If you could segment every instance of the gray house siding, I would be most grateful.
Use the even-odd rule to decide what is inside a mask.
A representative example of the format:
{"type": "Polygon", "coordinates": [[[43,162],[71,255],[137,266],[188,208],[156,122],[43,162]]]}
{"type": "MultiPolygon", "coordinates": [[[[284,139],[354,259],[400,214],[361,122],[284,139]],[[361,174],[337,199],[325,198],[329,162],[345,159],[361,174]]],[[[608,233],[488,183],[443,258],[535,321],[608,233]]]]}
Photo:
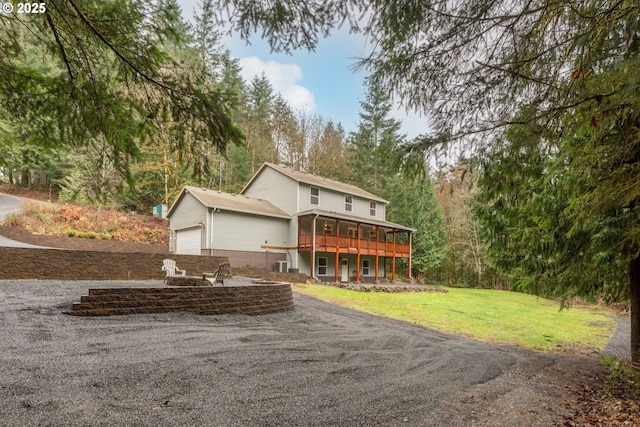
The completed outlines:
{"type": "Polygon", "coordinates": [[[171,230],[178,230],[184,228],[192,227],[199,224],[206,224],[207,216],[207,208],[204,206],[190,194],[185,193],[179,203],[172,212],[170,220],[171,230]]]}
{"type": "Polygon", "coordinates": [[[336,191],[320,187],[315,187],[319,190],[318,204],[311,204],[311,185],[300,182],[298,190],[298,197],[300,201],[300,212],[315,209],[321,209],[326,211],[347,214],[360,217],[365,221],[373,219],[385,221],[385,204],[376,200],[376,208],[375,215],[370,215],[370,204],[371,200],[350,194],[336,191]],[[352,210],[348,211],[346,208],[345,198],[346,194],[352,196],[352,210]]]}
{"type": "Polygon", "coordinates": [[[200,249],[202,250],[205,246],[207,232],[206,228],[207,222],[207,208],[196,199],[191,194],[185,193],[179,203],[172,212],[170,219],[170,227],[173,234],[173,241],[170,249],[179,255],[180,251],[177,242],[185,237],[180,236],[181,231],[185,235],[195,228],[203,228],[200,240],[200,249]]]}
{"type": "Polygon", "coordinates": [[[276,261],[288,261],[287,250],[281,249],[264,248],[261,246],[287,246],[289,219],[269,217],[229,211],[215,211],[211,210],[210,217],[211,231],[208,238],[207,247],[212,248],[208,252],[214,256],[226,256],[232,265],[241,266],[262,267],[273,271],[276,261]]]}
{"type": "MultiPolygon", "coordinates": [[[[288,247],[288,236],[289,220],[278,218],[224,211],[212,212],[213,229],[211,233],[213,248],[238,251],[247,251],[264,253],[265,249],[260,247],[264,245],[288,247]]],[[[274,252],[286,252],[283,250],[270,250],[274,252]]]]}
{"type": "Polygon", "coordinates": [[[298,210],[298,202],[295,197],[298,184],[297,182],[279,172],[267,167],[262,170],[259,176],[255,177],[251,184],[245,189],[242,194],[248,197],[258,198],[263,199],[268,201],[290,215],[294,215],[298,210]]]}

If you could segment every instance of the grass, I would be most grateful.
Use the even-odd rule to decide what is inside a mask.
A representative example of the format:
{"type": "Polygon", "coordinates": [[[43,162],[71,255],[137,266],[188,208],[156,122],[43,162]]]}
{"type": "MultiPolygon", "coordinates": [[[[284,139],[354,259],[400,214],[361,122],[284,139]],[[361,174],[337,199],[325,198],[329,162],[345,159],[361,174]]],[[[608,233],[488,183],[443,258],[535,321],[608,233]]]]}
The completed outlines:
{"type": "Polygon", "coordinates": [[[560,311],[560,306],[558,302],[520,293],[494,290],[449,288],[447,293],[367,293],[351,291],[323,285],[301,285],[294,285],[294,290],[332,303],[366,312],[412,323],[445,332],[460,334],[488,342],[506,344],[542,351],[579,353],[586,354],[599,351],[604,348],[616,325],[615,321],[606,317],[604,311],[581,307],[574,307],[560,311]]]}

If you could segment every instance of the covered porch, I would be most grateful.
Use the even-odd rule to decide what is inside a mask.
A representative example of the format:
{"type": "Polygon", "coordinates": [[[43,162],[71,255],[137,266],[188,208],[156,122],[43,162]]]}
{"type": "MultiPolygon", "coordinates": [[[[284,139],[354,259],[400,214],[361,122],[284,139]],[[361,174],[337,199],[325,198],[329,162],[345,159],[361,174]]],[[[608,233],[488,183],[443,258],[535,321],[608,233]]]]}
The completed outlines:
{"type": "MultiPolygon", "coordinates": [[[[396,280],[396,259],[407,259],[409,280],[411,277],[411,261],[412,229],[396,224],[384,221],[365,221],[364,219],[330,212],[316,211],[303,213],[298,216],[298,224],[297,251],[302,252],[309,252],[310,271],[312,276],[316,276],[316,253],[324,253],[334,257],[332,264],[336,266],[340,265],[346,254],[355,255],[355,282],[361,282],[363,260],[372,260],[371,269],[374,273],[373,281],[378,282],[380,278],[380,264],[384,266],[383,275],[387,273],[387,266],[386,259],[391,259],[390,276],[391,281],[396,280]]],[[[342,278],[338,268],[334,268],[334,281],[339,282],[342,278]]]]}

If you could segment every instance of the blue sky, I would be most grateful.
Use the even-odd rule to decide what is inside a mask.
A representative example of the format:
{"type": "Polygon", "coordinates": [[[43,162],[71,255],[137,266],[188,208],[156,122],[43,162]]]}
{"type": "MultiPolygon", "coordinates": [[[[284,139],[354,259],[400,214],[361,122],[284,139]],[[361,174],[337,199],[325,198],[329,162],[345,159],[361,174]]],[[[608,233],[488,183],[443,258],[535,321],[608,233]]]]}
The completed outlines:
{"type": "MultiPolygon", "coordinates": [[[[320,41],[315,52],[297,51],[290,55],[270,52],[269,45],[258,37],[254,37],[249,45],[238,37],[225,37],[224,43],[234,57],[239,58],[245,80],[249,81],[257,74],[264,72],[275,90],[281,94],[295,110],[304,110],[341,123],[347,132],[356,130],[359,121],[360,101],[364,100],[366,90],[363,84],[365,72],[352,70],[357,57],[365,55],[367,51],[366,39],[360,35],[349,34],[347,29],[343,29],[320,41]]],[[[429,131],[427,120],[415,114],[407,115],[402,108],[398,108],[392,115],[403,123],[402,131],[410,138],[429,131]]],[[[193,10],[198,0],[177,0],[181,7],[184,18],[192,21],[193,10]]]]}

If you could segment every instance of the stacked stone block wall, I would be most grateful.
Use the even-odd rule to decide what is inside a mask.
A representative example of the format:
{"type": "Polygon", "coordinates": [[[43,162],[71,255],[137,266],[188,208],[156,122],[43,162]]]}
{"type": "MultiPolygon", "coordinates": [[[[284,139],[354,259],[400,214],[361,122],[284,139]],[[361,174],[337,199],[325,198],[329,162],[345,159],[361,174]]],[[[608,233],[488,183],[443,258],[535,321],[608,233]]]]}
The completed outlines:
{"type": "Polygon", "coordinates": [[[161,271],[164,258],[170,258],[176,261],[178,268],[186,271],[188,275],[200,275],[204,272],[214,272],[220,264],[228,260],[224,257],[219,257],[146,253],[129,253],[44,249],[18,248],[0,247],[0,280],[16,279],[96,280],[134,280],[163,279],[167,273],[161,271]]]}
{"type": "Polygon", "coordinates": [[[188,287],[138,288],[109,288],[89,289],[89,295],[82,297],[80,302],[74,303],[72,309],[67,313],[76,316],[101,316],[184,311],[207,315],[224,314],[235,314],[258,315],[279,312],[293,309],[294,305],[290,284],[271,284],[269,285],[188,287]]]}
{"type": "Polygon", "coordinates": [[[275,281],[295,283],[306,283],[308,276],[303,273],[283,273],[271,271],[265,268],[243,267],[235,266],[231,265],[231,273],[235,276],[242,276],[255,278],[259,278],[270,281],[275,281]]]}

